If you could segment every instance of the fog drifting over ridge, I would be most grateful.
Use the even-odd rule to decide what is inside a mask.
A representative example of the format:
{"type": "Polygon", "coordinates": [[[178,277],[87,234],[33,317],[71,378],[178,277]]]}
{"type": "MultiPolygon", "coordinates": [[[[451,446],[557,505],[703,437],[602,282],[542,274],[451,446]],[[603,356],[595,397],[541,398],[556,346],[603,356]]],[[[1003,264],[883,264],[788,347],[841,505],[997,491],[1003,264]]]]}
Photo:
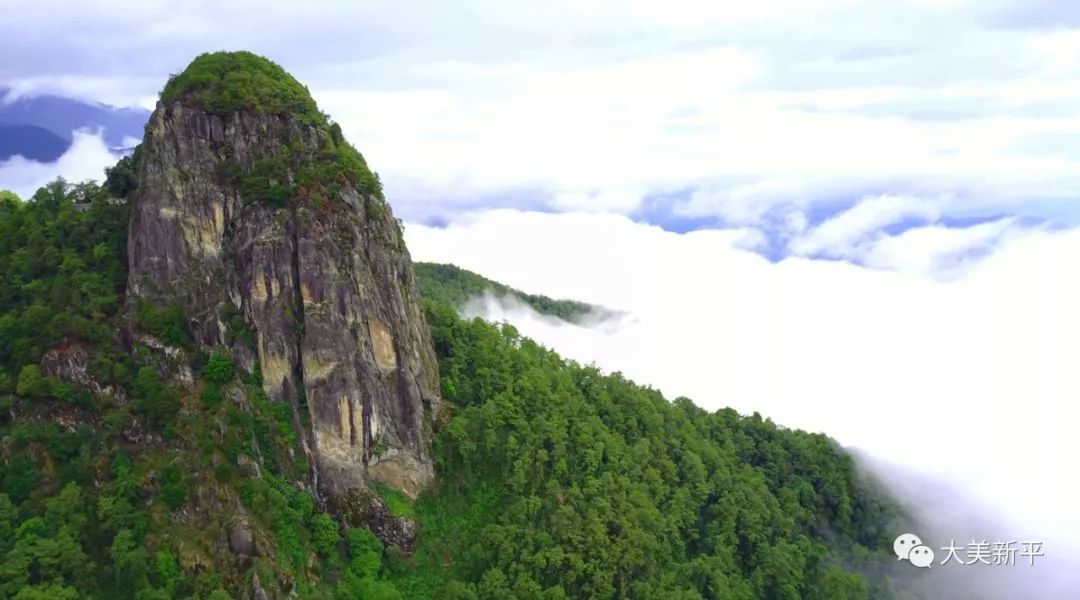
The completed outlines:
{"type": "Polygon", "coordinates": [[[46,163],[29,160],[17,155],[5,161],[0,161],[0,190],[11,190],[24,199],[30,198],[37,190],[58,177],[62,177],[68,181],[74,183],[90,180],[104,181],[104,168],[115,165],[120,156],[110,151],[100,131],[96,132],[81,130],[72,133],[72,145],[56,162],[46,163]]]}
{"type": "MultiPolygon", "coordinates": [[[[934,546],[984,539],[1042,541],[1045,554],[1035,565],[1000,566],[978,578],[1000,597],[1057,597],[1080,586],[1080,525],[1075,514],[1080,492],[1066,461],[1080,454],[1080,436],[1073,435],[1080,382],[1075,376],[1080,324],[1080,287],[1066,271],[1070,257],[1080,256],[1080,229],[1052,231],[1038,228],[1018,230],[944,281],[921,270],[876,270],[848,263],[792,258],[773,263],[738,247],[746,240],[744,232],[709,230],[677,235],[615,215],[492,211],[465,218],[443,229],[408,224],[405,235],[414,260],[450,262],[525,291],[595,303],[630,312],[616,327],[588,328],[558,322],[493,298],[469,308],[489,319],[510,321],[524,334],[572,358],[656,387],[672,398],[683,394],[709,410],[730,406],[743,413],[758,412],[784,426],[823,432],[864,454],[859,463],[883,477],[910,506],[925,493],[951,505],[929,507],[917,516],[935,530],[934,546]]],[[[906,264],[903,246],[893,246],[894,264],[906,264]]]]}

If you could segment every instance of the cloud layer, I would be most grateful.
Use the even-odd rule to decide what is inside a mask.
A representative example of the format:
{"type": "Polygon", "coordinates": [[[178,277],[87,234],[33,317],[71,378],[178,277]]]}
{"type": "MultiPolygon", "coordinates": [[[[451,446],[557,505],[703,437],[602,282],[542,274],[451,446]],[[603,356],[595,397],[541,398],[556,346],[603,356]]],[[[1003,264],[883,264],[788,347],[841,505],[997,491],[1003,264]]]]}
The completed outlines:
{"type": "MultiPolygon", "coordinates": [[[[494,303],[478,308],[574,358],[597,364],[709,406],[761,412],[786,425],[824,431],[885,461],[952,482],[965,495],[1016,521],[1017,534],[1045,538],[1048,554],[1075,558],[1080,526],[1071,514],[1080,494],[1065,465],[1080,449],[1075,439],[1080,294],[1065,261],[1080,249],[1080,8],[1047,0],[766,0],[744,3],[472,0],[445,5],[411,0],[389,3],[312,0],[301,5],[240,0],[161,2],[7,0],[0,30],[0,82],[21,94],[56,92],[118,104],[151,105],[166,79],[203,51],[247,49],[272,57],[301,79],[380,173],[416,258],[453,262],[519,288],[631,311],[617,328],[591,329],[553,323],[518,307],[494,303]],[[418,224],[450,221],[444,230],[418,224]]],[[[0,184],[25,196],[59,173],[71,180],[97,177],[114,160],[96,137],[83,133],[56,166],[13,160],[0,165],[0,184]]]]}
{"type": "MultiPolygon", "coordinates": [[[[452,262],[521,289],[627,309],[632,315],[613,331],[554,324],[520,308],[490,302],[483,311],[488,318],[511,320],[521,331],[566,355],[658,387],[670,397],[686,395],[710,410],[730,405],[743,413],[759,412],[783,425],[828,433],[843,443],[931,478],[949,481],[965,499],[991,508],[987,539],[1011,534],[1044,541],[1051,561],[1038,572],[1040,577],[1064,576],[1080,556],[1080,524],[1074,519],[1080,488],[1061,459],[1080,455],[1080,442],[1072,431],[1079,415],[1075,359],[1080,330],[1080,287],[1063,270],[1063,257],[1080,255],[1080,231],[1030,228],[1008,238],[943,281],[921,272],[874,270],[843,262],[790,258],[775,264],[737,247],[741,232],[712,230],[679,235],[613,215],[496,211],[475,215],[441,230],[413,224],[406,228],[407,241],[415,259],[452,262]]],[[[926,260],[917,246],[892,248],[897,262],[926,260]]],[[[932,237],[941,233],[933,227],[911,229],[906,235],[932,237]]],[[[974,517],[954,505],[951,514],[974,517]]]]}
{"type": "Polygon", "coordinates": [[[11,190],[24,199],[30,198],[40,187],[60,176],[71,182],[79,182],[87,180],[103,181],[105,168],[113,166],[119,158],[110,152],[100,133],[84,131],[75,131],[71,148],[54,163],[43,163],[27,160],[18,155],[0,163],[0,190],[11,190]]]}
{"type": "Polygon", "coordinates": [[[617,211],[656,223],[685,219],[755,226],[771,241],[770,215],[784,214],[813,223],[815,215],[886,194],[912,204],[898,209],[910,212],[934,201],[942,217],[1020,215],[1076,224],[1080,217],[1074,198],[1078,192],[1080,116],[1080,10],[1027,0],[809,1],[773,0],[740,6],[680,0],[659,6],[646,2],[526,2],[477,0],[440,7],[418,2],[350,3],[316,0],[300,5],[198,0],[178,5],[153,0],[134,7],[108,0],[81,3],[77,9],[60,0],[8,0],[9,18],[0,23],[1,80],[24,92],[58,90],[118,103],[150,103],[168,75],[180,70],[200,51],[248,48],[277,60],[303,80],[381,174],[400,213],[415,220],[448,218],[463,208],[482,206],[617,211]]]}

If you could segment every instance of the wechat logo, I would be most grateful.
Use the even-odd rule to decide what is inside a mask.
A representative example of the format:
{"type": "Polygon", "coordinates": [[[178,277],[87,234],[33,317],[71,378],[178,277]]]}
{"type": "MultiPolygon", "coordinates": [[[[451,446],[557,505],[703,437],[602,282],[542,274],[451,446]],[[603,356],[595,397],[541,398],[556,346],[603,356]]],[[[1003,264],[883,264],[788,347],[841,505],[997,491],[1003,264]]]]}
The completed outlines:
{"type": "Polygon", "coordinates": [[[907,560],[913,565],[920,568],[929,568],[934,560],[934,553],[932,549],[923,544],[922,540],[916,535],[911,533],[903,533],[894,540],[893,549],[899,560],[907,560]]]}

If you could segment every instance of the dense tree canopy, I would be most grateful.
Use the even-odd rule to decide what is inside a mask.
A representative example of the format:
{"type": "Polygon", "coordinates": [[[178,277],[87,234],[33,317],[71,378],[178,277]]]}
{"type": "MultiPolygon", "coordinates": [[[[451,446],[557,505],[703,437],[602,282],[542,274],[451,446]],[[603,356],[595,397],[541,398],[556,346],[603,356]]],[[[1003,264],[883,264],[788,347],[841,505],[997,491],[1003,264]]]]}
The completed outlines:
{"type": "Polygon", "coordinates": [[[96,343],[107,343],[113,334],[106,321],[116,310],[125,282],[126,258],[127,206],[108,203],[109,194],[93,183],[71,184],[59,179],[42,188],[27,202],[19,201],[14,195],[0,196],[0,372],[13,377],[27,364],[37,364],[43,352],[65,337],[77,337],[96,343]]]}
{"type": "Polygon", "coordinates": [[[161,95],[161,102],[186,102],[224,118],[240,110],[262,114],[287,115],[312,125],[326,125],[327,121],[304,86],[281,67],[268,59],[246,51],[205,53],[199,56],[181,73],[170,77],[161,95]]]}
{"type": "Polygon", "coordinates": [[[589,314],[602,315],[608,312],[605,308],[573,300],[561,299],[557,300],[543,295],[529,294],[486,278],[480,275],[453,265],[421,262],[414,265],[422,295],[429,300],[455,307],[460,307],[468,301],[478,297],[487,292],[499,297],[511,297],[531,307],[539,313],[557,317],[569,321],[576,321],[589,314]]]}
{"type": "MultiPolygon", "coordinates": [[[[247,598],[255,578],[274,595],[294,589],[300,598],[446,598],[450,599],[703,598],[851,599],[915,597],[894,589],[889,530],[897,509],[857,476],[850,457],[826,436],[784,429],[757,415],[704,411],[683,397],[670,401],[654,390],[564,359],[505,326],[460,318],[452,305],[495,283],[451,267],[420,265],[417,272],[439,361],[446,406],[434,434],[439,484],[414,503],[384,486],[374,486],[395,514],[411,516],[420,524],[419,547],[411,557],[386,547],[366,528],[342,528],[309,491],[310,466],[303,462],[292,411],[262,394],[259,371],[246,372],[223,350],[204,354],[192,347],[182,312],[169,306],[138,306],[130,316],[118,311],[124,278],[127,207],[109,204],[99,186],[56,181],[27,201],[0,197],[0,598],[247,598]],[[92,349],[91,374],[114,391],[95,392],[46,376],[39,362],[46,349],[77,344],[92,349]],[[242,563],[229,551],[227,534],[241,519],[260,551],[242,563]],[[125,349],[115,332],[131,328],[177,350],[166,352],[136,343],[125,349]],[[175,356],[182,356],[196,383],[189,389],[174,384],[175,356]]],[[[228,325],[235,336],[246,332],[242,320],[228,325]]]]}
{"type": "Polygon", "coordinates": [[[886,530],[894,509],[856,478],[851,459],[825,436],[785,430],[756,415],[745,418],[728,409],[710,414],[683,397],[669,403],[656,391],[563,359],[520,335],[511,327],[459,319],[451,308],[428,301],[426,310],[438,350],[445,394],[457,405],[453,418],[437,437],[440,483],[438,493],[418,503],[426,543],[408,567],[396,572],[411,596],[471,598],[849,598],[888,597],[885,579],[868,580],[847,570],[855,562],[872,571],[888,542],[886,530]]]}

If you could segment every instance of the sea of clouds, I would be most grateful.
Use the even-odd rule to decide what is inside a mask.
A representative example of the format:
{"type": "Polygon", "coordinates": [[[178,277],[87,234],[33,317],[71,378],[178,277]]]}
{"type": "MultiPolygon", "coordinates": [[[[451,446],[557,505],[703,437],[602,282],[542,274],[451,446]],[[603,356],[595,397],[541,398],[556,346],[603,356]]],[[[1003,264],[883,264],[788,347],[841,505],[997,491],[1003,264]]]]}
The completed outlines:
{"type": "Polygon", "coordinates": [[[79,130],[72,133],[72,146],[54,163],[47,163],[30,160],[18,155],[4,161],[0,161],[0,190],[11,190],[24,199],[30,198],[40,187],[60,176],[73,183],[89,180],[103,181],[104,177],[104,169],[114,165],[121,156],[109,150],[100,131],[79,130]]]}
{"type": "Polygon", "coordinates": [[[730,406],[743,413],[758,412],[784,426],[826,433],[857,453],[859,465],[882,479],[911,510],[932,548],[978,541],[1040,541],[1046,556],[1014,566],[935,566],[940,579],[985,598],[1066,597],[1080,587],[1080,489],[1070,464],[1080,453],[1080,436],[1075,434],[1080,393],[1077,361],[1080,338],[1080,287],[1073,273],[1075,257],[1080,256],[1080,229],[1015,228],[987,246],[985,231],[953,230],[936,254],[956,257],[959,238],[977,239],[980,251],[963,261],[941,259],[924,244],[905,244],[901,238],[942,237],[936,225],[877,238],[878,268],[841,261],[793,257],[773,263],[748,250],[745,230],[702,230],[679,235],[617,215],[574,213],[554,214],[496,210],[466,216],[442,229],[408,224],[405,237],[415,260],[450,262],[529,292],[582,300],[627,312],[602,327],[573,325],[537,314],[526,306],[492,297],[475,299],[465,309],[495,321],[509,321],[523,333],[569,357],[659,388],[670,398],[685,395],[709,410],[730,406]]]}

